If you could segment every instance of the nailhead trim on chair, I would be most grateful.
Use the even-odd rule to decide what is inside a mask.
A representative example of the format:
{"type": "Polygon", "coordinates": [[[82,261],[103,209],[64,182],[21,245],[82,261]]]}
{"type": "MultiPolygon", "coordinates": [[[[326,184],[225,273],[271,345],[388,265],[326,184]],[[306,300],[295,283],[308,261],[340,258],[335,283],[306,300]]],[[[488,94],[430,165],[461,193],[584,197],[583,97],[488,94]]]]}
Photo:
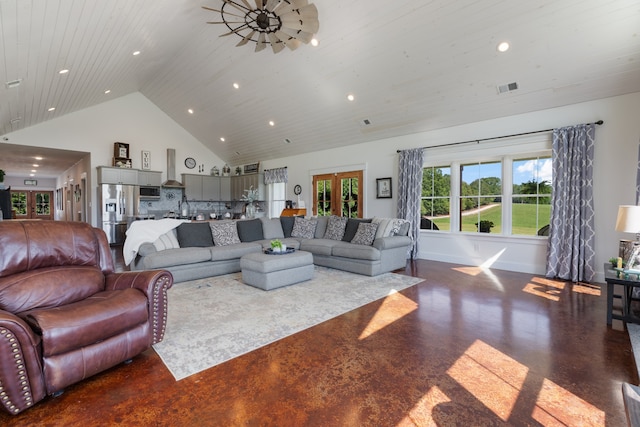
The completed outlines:
{"type": "MultiPolygon", "coordinates": [[[[31,391],[27,377],[23,359],[23,355],[15,337],[8,329],[0,329],[0,335],[5,341],[3,344],[9,345],[15,361],[17,369],[17,378],[22,388],[25,404],[27,408],[33,404],[33,400],[31,391]]],[[[6,409],[10,412],[16,414],[22,410],[14,404],[10,399],[1,381],[0,382],[0,400],[6,409]]]]}
{"type": "Polygon", "coordinates": [[[167,320],[167,293],[169,282],[169,278],[165,276],[158,281],[154,287],[153,302],[153,309],[154,313],[153,320],[153,344],[160,342],[164,336],[167,320]],[[163,312],[163,316],[161,324],[159,324],[157,315],[161,297],[162,297],[163,312]]]}

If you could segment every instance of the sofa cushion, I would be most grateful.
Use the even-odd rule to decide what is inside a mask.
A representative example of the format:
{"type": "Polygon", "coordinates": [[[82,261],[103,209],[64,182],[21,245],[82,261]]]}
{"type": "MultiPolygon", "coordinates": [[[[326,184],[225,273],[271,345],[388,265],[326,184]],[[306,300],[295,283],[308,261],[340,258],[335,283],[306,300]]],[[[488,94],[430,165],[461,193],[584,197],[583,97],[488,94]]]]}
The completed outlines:
{"type": "Polygon", "coordinates": [[[158,269],[185,264],[191,264],[208,261],[211,259],[211,254],[209,248],[197,247],[187,247],[189,248],[170,249],[155,253],[151,255],[144,257],[143,262],[144,269],[158,269]]]}
{"type": "Polygon", "coordinates": [[[13,313],[18,313],[38,308],[48,308],[73,303],[84,299],[96,293],[104,290],[104,276],[99,267],[81,266],[62,266],[36,269],[19,273],[6,277],[0,277],[0,309],[13,313]]]}
{"type": "Polygon", "coordinates": [[[329,216],[318,216],[320,217],[315,217],[317,218],[317,222],[316,231],[314,237],[317,238],[324,238],[325,232],[326,234],[326,229],[328,224],[329,216]]]}
{"type": "Polygon", "coordinates": [[[340,217],[335,215],[330,215],[328,222],[327,229],[323,238],[325,239],[338,240],[342,240],[344,235],[347,222],[348,218],[344,217],[340,217]]]}
{"type": "Polygon", "coordinates": [[[237,221],[237,231],[239,238],[241,242],[250,242],[264,239],[263,238],[263,222],[259,219],[253,219],[251,220],[245,220],[237,221]]]}
{"type": "Polygon", "coordinates": [[[310,252],[314,254],[330,256],[332,253],[332,247],[340,242],[335,240],[329,239],[317,239],[306,239],[301,241],[300,246],[300,250],[310,252]]]}
{"type": "Polygon", "coordinates": [[[259,219],[262,221],[263,239],[282,239],[285,237],[280,218],[270,218],[263,217],[259,219]]]}
{"type": "Polygon", "coordinates": [[[181,248],[192,247],[208,247],[214,244],[211,231],[207,222],[200,222],[186,223],[186,222],[179,225],[176,229],[177,239],[181,248]]]}
{"type": "Polygon", "coordinates": [[[378,229],[376,234],[376,238],[393,236],[400,235],[408,235],[409,223],[406,219],[392,218],[373,218],[372,223],[378,223],[378,229]],[[405,232],[405,234],[401,233],[405,232]]]}
{"type": "Polygon", "coordinates": [[[296,217],[294,223],[293,229],[291,233],[291,237],[310,239],[314,238],[315,231],[317,223],[317,219],[313,218],[308,219],[300,217],[296,217]]]}
{"type": "Polygon", "coordinates": [[[358,245],[352,243],[340,242],[332,247],[332,251],[331,255],[333,256],[371,261],[376,261],[380,260],[380,251],[376,248],[372,246],[358,245]]]}
{"type": "Polygon", "coordinates": [[[119,334],[147,321],[148,317],[148,301],[146,297],[140,290],[133,288],[128,288],[121,290],[99,292],[81,301],[51,309],[38,309],[25,313],[24,319],[42,336],[42,347],[43,355],[48,357],[87,346],[119,334]]]}
{"type": "Polygon", "coordinates": [[[351,241],[351,243],[355,244],[364,245],[372,245],[375,238],[376,233],[378,226],[377,224],[369,223],[360,223],[358,227],[357,231],[355,235],[351,241]]]}
{"type": "Polygon", "coordinates": [[[342,240],[347,242],[351,242],[355,235],[358,229],[359,224],[364,223],[371,223],[372,219],[349,218],[346,225],[344,234],[342,240]]]}
{"type": "Polygon", "coordinates": [[[262,245],[257,242],[248,242],[242,243],[224,246],[216,246],[209,248],[210,252],[210,257],[212,261],[239,260],[245,254],[257,252],[262,252],[262,245]]]}
{"type": "Polygon", "coordinates": [[[237,226],[235,221],[215,221],[209,223],[214,244],[217,246],[223,246],[241,243],[241,241],[238,235],[238,231],[237,226]]]}
{"type": "Polygon", "coordinates": [[[283,231],[284,237],[287,238],[291,237],[291,232],[292,232],[295,220],[296,217],[280,217],[280,219],[283,231]]]}
{"type": "Polygon", "coordinates": [[[161,251],[167,249],[175,249],[180,247],[179,243],[177,239],[175,229],[173,229],[160,236],[157,240],[153,242],[154,247],[155,245],[156,250],[161,251]]]}

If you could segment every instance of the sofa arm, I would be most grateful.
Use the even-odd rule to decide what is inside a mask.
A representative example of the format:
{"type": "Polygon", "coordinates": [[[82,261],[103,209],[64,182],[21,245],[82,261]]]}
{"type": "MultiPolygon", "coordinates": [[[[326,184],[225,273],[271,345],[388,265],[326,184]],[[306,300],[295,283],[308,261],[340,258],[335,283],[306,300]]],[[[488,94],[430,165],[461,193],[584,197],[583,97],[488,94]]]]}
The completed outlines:
{"type": "Polygon", "coordinates": [[[147,256],[152,254],[158,252],[155,246],[151,243],[142,243],[138,249],[138,253],[136,253],[140,256],[147,256]]]}
{"type": "Polygon", "coordinates": [[[145,270],[143,271],[134,271],[115,273],[106,276],[105,290],[115,290],[129,288],[135,288],[140,290],[147,296],[149,303],[149,319],[153,334],[152,344],[155,344],[163,340],[166,325],[167,315],[167,290],[173,285],[173,276],[168,270],[145,270]]]}
{"type": "Polygon", "coordinates": [[[401,247],[406,247],[411,245],[411,238],[407,236],[391,236],[387,237],[383,237],[375,239],[372,245],[379,250],[391,249],[401,247]]]}
{"type": "Polygon", "coordinates": [[[40,339],[22,319],[8,312],[0,310],[0,405],[11,414],[16,414],[32,406],[46,396],[46,392],[40,360],[39,348],[40,339]]]}

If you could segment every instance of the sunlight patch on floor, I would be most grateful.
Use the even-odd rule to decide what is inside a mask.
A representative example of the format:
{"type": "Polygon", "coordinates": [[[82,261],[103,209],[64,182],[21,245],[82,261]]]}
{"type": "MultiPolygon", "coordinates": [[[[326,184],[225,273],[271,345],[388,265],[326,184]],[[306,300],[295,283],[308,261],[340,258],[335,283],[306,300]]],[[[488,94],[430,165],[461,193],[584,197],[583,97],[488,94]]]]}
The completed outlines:
{"type": "Polygon", "coordinates": [[[494,283],[497,289],[504,292],[504,288],[499,279],[493,273],[490,269],[492,265],[496,262],[506,249],[502,249],[497,253],[479,266],[473,267],[460,267],[452,268],[452,270],[466,274],[472,276],[476,276],[482,273],[486,274],[494,283]]]}
{"type": "MultiPolygon", "coordinates": [[[[542,297],[552,301],[559,301],[562,291],[566,288],[567,282],[563,281],[548,279],[539,277],[535,277],[523,288],[523,292],[542,297]]],[[[599,286],[582,283],[573,283],[571,286],[571,292],[596,296],[601,296],[601,290],[599,286]]]]}
{"type": "Polygon", "coordinates": [[[570,392],[549,380],[544,378],[532,416],[532,418],[545,426],[569,426],[573,425],[588,426],[604,426],[606,417],[605,412],[597,408],[570,392]]]}
{"type": "Polygon", "coordinates": [[[408,298],[394,290],[392,290],[382,303],[366,327],[359,336],[360,341],[366,338],[396,321],[415,310],[418,308],[418,304],[414,301],[408,298]]]}
{"type": "Polygon", "coordinates": [[[441,389],[436,386],[434,386],[416,403],[409,413],[396,427],[413,426],[436,426],[438,425],[432,416],[433,412],[438,405],[451,402],[451,400],[441,389]]]}

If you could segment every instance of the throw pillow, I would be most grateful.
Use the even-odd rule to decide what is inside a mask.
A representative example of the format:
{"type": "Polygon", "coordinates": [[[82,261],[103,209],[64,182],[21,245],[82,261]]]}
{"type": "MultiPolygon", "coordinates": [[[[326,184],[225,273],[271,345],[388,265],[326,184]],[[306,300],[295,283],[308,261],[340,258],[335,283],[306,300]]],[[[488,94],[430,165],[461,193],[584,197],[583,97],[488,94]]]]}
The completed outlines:
{"type": "Polygon", "coordinates": [[[329,219],[326,232],[325,231],[324,239],[338,240],[342,240],[345,230],[347,224],[348,218],[332,215],[329,219]]]}
{"type": "Polygon", "coordinates": [[[373,220],[367,219],[349,218],[346,225],[344,234],[342,240],[347,242],[351,242],[355,235],[358,229],[359,223],[369,223],[373,220]]]}
{"type": "Polygon", "coordinates": [[[329,218],[329,216],[320,216],[315,218],[317,218],[317,224],[315,233],[314,237],[317,238],[321,239],[323,238],[326,231],[327,226],[329,218]]]}
{"type": "Polygon", "coordinates": [[[224,246],[234,244],[241,243],[238,235],[236,223],[232,221],[222,221],[218,222],[210,222],[211,234],[213,236],[213,240],[216,246],[224,246]]]}
{"type": "Polygon", "coordinates": [[[363,245],[372,245],[375,239],[376,233],[378,226],[377,224],[369,223],[360,223],[354,237],[351,241],[351,243],[363,245]]]}
{"type": "Polygon", "coordinates": [[[175,229],[173,229],[162,235],[153,243],[157,251],[160,251],[168,249],[175,249],[180,248],[179,242],[178,242],[175,229]]]}
{"type": "Polygon", "coordinates": [[[308,219],[299,217],[295,217],[293,229],[291,233],[291,237],[296,237],[301,238],[312,239],[314,236],[317,223],[317,219],[308,219]]]}
{"type": "Polygon", "coordinates": [[[278,218],[270,218],[263,217],[259,219],[262,221],[263,235],[263,239],[280,239],[284,238],[284,232],[282,226],[281,220],[278,218]]]}
{"type": "Polygon", "coordinates": [[[242,220],[237,222],[237,230],[239,238],[243,242],[251,242],[263,239],[263,227],[261,219],[253,219],[251,220],[242,220]]]}
{"type": "Polygon", "coordinates": [[[291,233],[293,229],[294,223],[296,217],[280,217],[280,219],[283,231],[284,237],[287,238],[291,237],[291,233]]]}
{"type": "Polygon", "coordinates": [[[201,222],[199,223],[182,223],[176,228],[177,239],[181,248],[188,247],[209,247],[215,245],[207,222],[201,222]]]}

